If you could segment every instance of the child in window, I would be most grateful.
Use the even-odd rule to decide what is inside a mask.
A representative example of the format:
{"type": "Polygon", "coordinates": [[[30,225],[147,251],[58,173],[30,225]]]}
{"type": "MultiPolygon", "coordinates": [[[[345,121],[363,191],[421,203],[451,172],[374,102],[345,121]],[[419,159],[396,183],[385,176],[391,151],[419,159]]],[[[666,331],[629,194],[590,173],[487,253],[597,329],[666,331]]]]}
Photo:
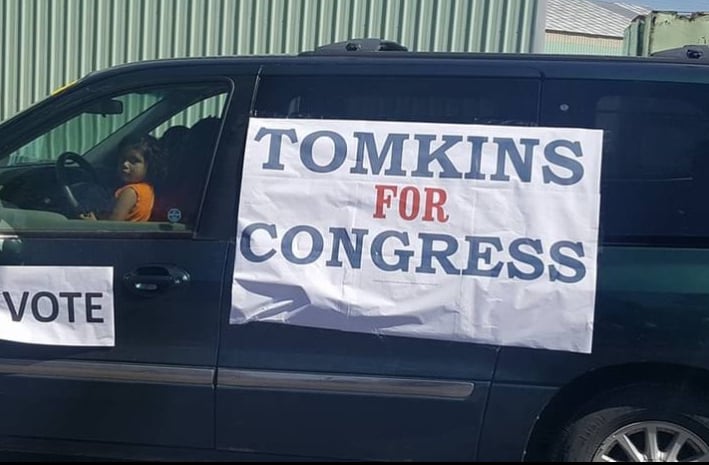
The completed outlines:
{"type": "MultiPolygon", "coordinates": [[[[162,152],[159,143],[154,137],[147,135],[136,137],[127,137],[120,143],[118,151],[119,155],[118,173],[123,185],[117,189],[114,195],[115,202],[112,212],[104,219],[131,221],[137,222],[146,221],[150,219],[155,200],[155,185],[164,178],[166,170],[162,152]]],[[[91,212],[80,216],[84,219],[96,220],[96,216],[91,212]]]]}

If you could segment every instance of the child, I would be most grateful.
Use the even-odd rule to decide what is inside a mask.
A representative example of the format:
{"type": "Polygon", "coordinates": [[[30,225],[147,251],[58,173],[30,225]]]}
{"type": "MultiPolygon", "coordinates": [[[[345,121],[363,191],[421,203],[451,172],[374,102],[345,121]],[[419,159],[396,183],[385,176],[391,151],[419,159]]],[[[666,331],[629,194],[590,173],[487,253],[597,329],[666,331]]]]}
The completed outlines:
{"type": "MultiPolygon", "coordinates": [[[[118,150],[119,154],[118,173],[124,185],[117,189],[114,195],[116,200],[113,209],[105,219],[112,220],[120,220],[140,222],[150,220],[155,199],[155,185],[163,179],[166,173],[165,165],[159,143],[155,138],[149,135],[136,137],[128,137],[121,141],[118,150]]],[[[96,216],[92,212],[80,216],[81,218],[95,220],[96,216]]]]}

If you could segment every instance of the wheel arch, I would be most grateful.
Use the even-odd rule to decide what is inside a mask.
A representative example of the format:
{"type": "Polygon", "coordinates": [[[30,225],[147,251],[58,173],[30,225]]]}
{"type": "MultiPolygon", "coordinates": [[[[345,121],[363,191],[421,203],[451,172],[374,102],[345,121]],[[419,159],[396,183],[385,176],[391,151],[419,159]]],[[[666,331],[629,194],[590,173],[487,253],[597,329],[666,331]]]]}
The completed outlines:
{"type": "Polygon", "coordinates": [[[664,384],[676,387],[679,392],[698,388],[709,389],[709,370],[687,365],[649,362],[637,362],[608,366],[592,370],[581,375],[565,385],[552,397],[542,410],[530,432],[524,457],[525,461],[548,460],[551,442],[565,424],[572,419],[581,406],[595,397],[614,389],[633,384],[643,383],[664,384]]]}

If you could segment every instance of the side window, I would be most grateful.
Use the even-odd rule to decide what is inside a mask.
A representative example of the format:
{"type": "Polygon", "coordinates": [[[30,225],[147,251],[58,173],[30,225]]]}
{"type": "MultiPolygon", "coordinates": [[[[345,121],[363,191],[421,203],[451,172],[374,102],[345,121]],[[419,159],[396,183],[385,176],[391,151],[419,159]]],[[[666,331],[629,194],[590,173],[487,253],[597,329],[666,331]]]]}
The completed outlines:
{"type": "Polygon", "coordinates": [[[227,94],[222,93],[197,102],[181,111],[166,122],[154,129],[151,133],[154,137],[162,138],[168,130],[175,132],[175,126],[180,131],[182,127],[189,128],[205,118],[220,118],[225,105],[227,94]]]}
{"type": "Polygon", "coordinates": [[[20,146],[7,153],[0,153],[0,231],[25,232],[79,231],[124,232],[185,232],[194,227],[231,87],[227,82],[153,86],[102,96],[55,115],[54,123],[37,131],[20,146]]]}
{"type": "Polygon", "coordinates": [[[42,134],[12,153],[7,158],[7,166],[34,163],[55,163],[60,153],[71,152],[82,154],[102,141],[108,136],[145,111],[158,101],[158,96],[153,94],[129,93],[98,101],[82,109],[80,113],[52,129],[42,134]]]}
{"type": "Polygon", "coordinates": [[[535,79],[442,77],[438,78],[411,76],[402,77],[336,76],[281,77],[262,77],[255,106],[255,117],[348,119],[432,122],[452,123],[518,125],[533,126],[537,124],[537,105],[539,81],[535,79]]]}
{"type": "Polygon", "coordinates": [[[692,237],[709,236],[709,209],[705,202],[709,189],[709,86],[699,84],[576,80],[545,81],[541,124],[551,126],[596,128],[604,130],[604,141],[601,195],[601,233],[606,241],[645,243],[670,240],[679,236],[692,237]]]}

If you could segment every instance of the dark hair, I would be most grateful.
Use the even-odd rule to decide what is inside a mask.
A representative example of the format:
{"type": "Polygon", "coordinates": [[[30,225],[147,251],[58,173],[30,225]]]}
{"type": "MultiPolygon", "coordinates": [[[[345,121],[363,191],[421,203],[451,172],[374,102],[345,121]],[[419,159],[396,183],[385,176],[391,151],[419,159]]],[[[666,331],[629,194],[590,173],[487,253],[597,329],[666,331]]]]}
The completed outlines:
{"type": "Polygon", "coordinates": [[[155,186],[159,186],[165,179],[167,174],[167,162],[165,154],[156,138],[146,134],[147,135],[128,136],[121,141],[118,148],[119,155],[123,153],[127,150],[136,150],[140,152],[144,158],[147,165],[147,172],[146,177],[149,182],[155,186]]]}

